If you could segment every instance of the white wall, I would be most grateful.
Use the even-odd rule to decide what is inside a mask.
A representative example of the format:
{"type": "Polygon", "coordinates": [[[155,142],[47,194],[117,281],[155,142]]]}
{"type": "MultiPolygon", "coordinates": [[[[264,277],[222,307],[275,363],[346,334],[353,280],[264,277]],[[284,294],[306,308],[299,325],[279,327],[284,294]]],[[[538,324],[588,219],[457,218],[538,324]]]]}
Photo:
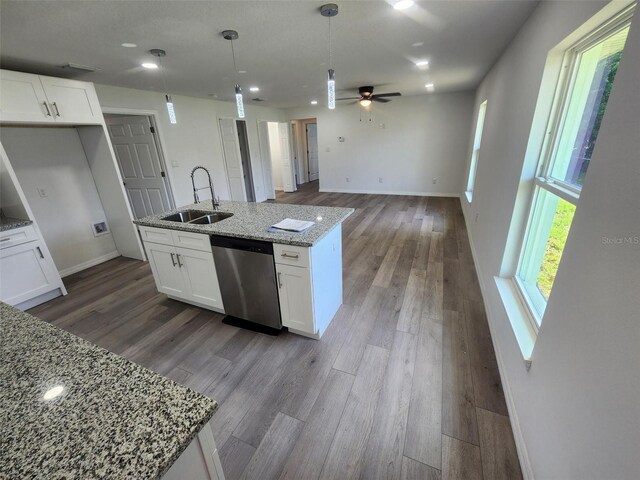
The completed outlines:
{"type": "Polygon", "coordinates": [[[320,191],[333,191],[433,195],[458,195],[467,155],[467,148],[473,110],[473,92],[462,92],[445,94],[428,94],[416,96],[395,98],[387,104],[373,104],[370,117],[359,105],[339,104],[334,111],[319,107],[285,110],[288,119],[317,118],[320,180],[320,191]],[[343,143],[338,141],[339,136],[346,138],[343,143]],[[437,178],[437,183],[433,185],[432,178],[437,178]]]}
{"type": "MultiPolygon", "coordinates": [[[[218,118],[236,118],[236,108],[234,103],[177,95],[172,95],[178,124],[172,125],[168,122],[164,97],[161,93],[95,84],[101,108],[144,110],[152,110],[157,112],[156,116],[160,138],[166,159],[169,177],[177,207],[194,202],[190,178],[190,170],[197,165],[202,165],[210,170],[216,193],[223,199],[229,199],[230,195],[226,177],[218,122],[218,118]]],[[[283,112],[277,109],[245,104],[246,122],[256,197],[258,202],[266,199],[262,177],[262,158],[258,139],[257,120],[281,121],[283,112]]]]}
{"type": "Polygon", "coordinates": [[[509,246],[508,232],[514,212],[521,213],[523,201],[528,202],[536,158],[529,158],[526,154],[547,52],[603,8],[604,2],[542,2],[479,87],[474,108],[487,98],[488,105],[472,205],[462,200],[512,421],[525,475],[539,479],[637,479],[640,471],[640,374],[640,244],[606,245],[601,237],[640,237],[640,173],[638,160],[640,55],[640,19],[635,19],[628,39],[546,313],[533,353],[531,370],[527,370],[493,279],[505,266],[504,255],[509,246]]]}
{"type": "Polygon", "coordinates": [[[272,175],[273,186],[275,190],[283,191],[282,159],[280,142],[279,123],[269,122],[268,125],[269,140],[272,175]]]}
{"type": "Polygon", "coordinates": [[[2,127],[1,132],[2,143],[8,155],[56,266],[63,275],[109,255],[113,255],[117,250],[111,234],[94,237],[92,229],[92,223],[105,221],[106,217],[77,131],[73,128],[2,127]],[[43,197],[38,194],[38,188],[43,188],[47,196],[43,197]]]}

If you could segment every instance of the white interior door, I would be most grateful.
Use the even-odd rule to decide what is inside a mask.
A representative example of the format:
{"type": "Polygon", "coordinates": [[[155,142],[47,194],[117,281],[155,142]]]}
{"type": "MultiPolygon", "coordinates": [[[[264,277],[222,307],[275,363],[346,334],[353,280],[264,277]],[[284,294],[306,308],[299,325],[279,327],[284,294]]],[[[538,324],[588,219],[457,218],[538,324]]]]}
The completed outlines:
{"type": "Polygon", "coordinates": [[[309,173],[309,181],[319,180],[318,149],[317,128],[317,124],[311,123],[306,125],[307,142],[309,173]]]}
{"type": "Polygon", "coordinates": [[[258,133],[262,164],[263,179],[265,194],[268,199],[276,199],[272,175],[272,166],[271,151],[269,141],[268,121],[258,121],[258,133]]]}
{"type": "Polygon", "coordinates": [[[296,190],[294,166],[291,151],[291,144],[289,130],[289,123],[278,123],[280,139],[280,149],[282,164],[282,172],[283,190],[286,192],[292,192],[296,190]]]}
{"type": "Polygon", "coordinates": [[[134,217],[138,219],[150,215],[156,215],[171,209],[170,191],[167,186],[165,173],[161,165],[155,139],[151,129],[150,119],[146,116],[112,116],[105,119],[125,188],[134,217]]]}
{"type": "Polygon", "coordinates": [[[237,128],[235,119],[227,118],[221,118],[219,120],[227,177],[231,199],[237,201],[246,201],[246,196],[244,180],[244,174],[242,166],[237,128]]]}

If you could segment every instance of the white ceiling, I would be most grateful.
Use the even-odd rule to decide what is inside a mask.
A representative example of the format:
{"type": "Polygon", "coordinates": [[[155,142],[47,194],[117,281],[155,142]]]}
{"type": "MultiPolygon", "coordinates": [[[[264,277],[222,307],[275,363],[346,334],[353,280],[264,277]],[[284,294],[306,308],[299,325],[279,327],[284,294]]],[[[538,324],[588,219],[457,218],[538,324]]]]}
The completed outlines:
{"type": "MultiPolygon", "coordinates": [[[[271,1],[100,0],[5,1],[0,2],[0,61],[3,68],[133,88],[163,91],[160,72],[142,69],[140,63],[154,59],[147,53],[150,48],[166,49],[167,55],[163,61],[169,93],[232,100],[234,79],[230,45],[219,33],[225,29],[236,29],[241,37],[234,43],[238,68],[247,72],[237,75],[248,99],[258,96],[267,100],[262,104],[281,108],[306,105],[314,98],[324,104],[328,53],[328,19],[318,13],[323,0],[271,1]],[[59,68],[68,62],[99,67],[98,73],[82,73],[59,68]],[[249,95],[248,86],[260,86],[260,93],[249,95]],[[137,48],[122,48],[124,42],[137,43],[137,48]]],[[[409,10],[397,11],[386,1],[338,1],[340,13],[332,19],[333,61],[338,91],[370,84],[377,85],[376,92],[400,91],[404,96],[425,93],[424,83],[433,82],[438,92],[467,90],[475,87],[535,7],[537,1],[517,0],[418,1],[409,10]],[[427,70],[418,69],[412,62],[427,58],[431,63],[427,70]]]]}

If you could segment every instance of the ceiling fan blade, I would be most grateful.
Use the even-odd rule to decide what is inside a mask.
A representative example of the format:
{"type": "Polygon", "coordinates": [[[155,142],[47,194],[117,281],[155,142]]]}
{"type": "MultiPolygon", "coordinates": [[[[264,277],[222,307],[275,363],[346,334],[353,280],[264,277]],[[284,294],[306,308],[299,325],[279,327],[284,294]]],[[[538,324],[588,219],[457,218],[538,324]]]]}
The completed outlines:
{"type": "Polygon", "coordinates": [[[374,97],[392,97],[401,96],[401,93],[399,92],[391,92],[389,93],[375,94],[371,96],[374,97]]]}
{"type": "Polygon", "coordinates": [[[375,96],[371,97],[371,100],[377,102],[383,103],[387,103],[391,101],[390,99],[382,98],[375,96]]]}
{"type": "Polygon", "coordinates": [[[335,99],[338,101],[345,100],[358,100],[362,97],[346,97],[344,98],[339,98],[335,99]]]}

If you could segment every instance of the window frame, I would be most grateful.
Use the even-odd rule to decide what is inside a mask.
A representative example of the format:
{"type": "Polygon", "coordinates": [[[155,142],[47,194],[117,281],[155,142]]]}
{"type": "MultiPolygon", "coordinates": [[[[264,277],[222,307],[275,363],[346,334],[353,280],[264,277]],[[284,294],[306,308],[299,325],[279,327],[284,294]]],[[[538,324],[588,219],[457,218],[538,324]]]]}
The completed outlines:
{"type": "Polygon", "coordinates": [[[512,278],[521,301],[528,309],[530,325],[537,336],[548,301],[540,292],[531,295],[520,272],[526,271],[530,274],[533,268],[533,258],[528,258],[533,244],[543,239],[545,246],[549,236],[544,239],[533,227],[538,224],[539,219],[546,213],[540,197],[545,191],[576,206],[579,202],[582,187],[565,182],[552,176],[563,130],[569,111],[569,105],[576,82],[580,63],[583,53],[606,38],[614,35],[629,26],[636,6],[632,5],[598,27],[567,48],[563,56],[554,94],[545,130],[546,134],[542,144],[533,182],[533,189],[528,201],[524,234],[518,253],[518,261],[512,278]]]}
{"type": "Polygon", "coordinates": [[[488,104],[488,99],[485,99],[479,106],[473,140],[472,151],[469,168],[467,183],[465,192],[469,202],[472,202],[473,193],[477,172],[479,155],[482,142],[482,137],[488,104]]]}

